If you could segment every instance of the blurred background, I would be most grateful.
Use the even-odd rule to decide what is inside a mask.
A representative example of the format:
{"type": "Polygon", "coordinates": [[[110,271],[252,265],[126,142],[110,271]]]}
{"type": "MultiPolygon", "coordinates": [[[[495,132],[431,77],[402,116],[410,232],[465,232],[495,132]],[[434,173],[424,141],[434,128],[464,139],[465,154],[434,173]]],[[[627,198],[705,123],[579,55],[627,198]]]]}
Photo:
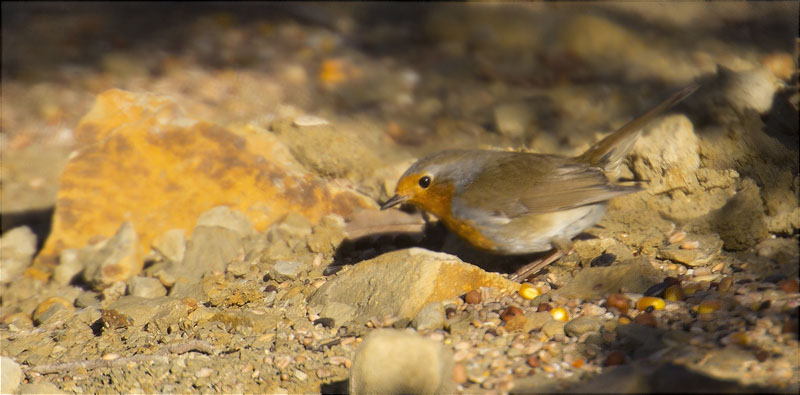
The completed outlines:
{"type": "MultiPolygon", "coordinates": [[[[507,4],[484,3],[430,4],[328,3],[137,3],[4,2],[2,6],[2,124],[0,132],[3,231],[23,223],[36,228],[42,244],[58,187],[58,176],[72,150],[81,148],[72,131],[100,92],[114,88],[165,95],[175,99],[190,116],[226,125],[253,123],[269,128],[274,122],[309,113],[341,124],[387,162],[415,157],[444,148],[489,146],[527,147],[539,152],[580,153],[601,133],[616,128],[675,88],[722,68],[734,70],[767,69],[780,83],[796,84],[798,1],[783,2],[545,3],[507,4]]],[[[797,139],[796,124],[780,137],[790,144],[797,139]]],[[[386,192],[372,192],[377,199],[386,192]]]]}

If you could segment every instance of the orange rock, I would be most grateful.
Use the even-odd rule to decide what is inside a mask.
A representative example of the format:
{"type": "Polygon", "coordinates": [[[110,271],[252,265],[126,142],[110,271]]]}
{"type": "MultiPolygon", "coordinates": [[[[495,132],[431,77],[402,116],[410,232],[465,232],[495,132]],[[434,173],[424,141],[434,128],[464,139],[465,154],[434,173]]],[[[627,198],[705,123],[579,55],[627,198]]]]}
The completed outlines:
{"type": "Polygon", "coordinates": [[[99,95],[93,107],[77,126],[76,136],[84,146],[67,164],[61,176],[51,232],[35,264],[54,264],[62,249],[85,247],[93,236],[110,237],[124,221],[130,221],[138,233],[142,256],[148,251],[155,237],[171,229],[183,229],[188,237],[201,213],[215,206],[226,205],[247,215],[257,230],[262,230],[290,212],[298,212],[314,222],[331,213],[346,216],[359,208],[377,207],[374,201],[349,189],[332,185],[305,170],[272,133],[253,127],[231,130],[214,124],[185,117],[173,101],[156,95],[110,90],[99,95]]]}

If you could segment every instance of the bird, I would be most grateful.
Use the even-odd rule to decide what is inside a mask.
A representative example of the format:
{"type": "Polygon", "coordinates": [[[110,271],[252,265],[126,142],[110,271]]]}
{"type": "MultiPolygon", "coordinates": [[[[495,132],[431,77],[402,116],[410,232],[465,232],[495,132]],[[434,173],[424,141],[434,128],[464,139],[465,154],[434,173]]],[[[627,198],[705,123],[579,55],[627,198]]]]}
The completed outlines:
{"type": "Polygon", "coordinates": [[[690,84],[595,144],[582,154],[576,157],[514,151],[475,149],[442,151],[418,160],[407,169],[398,180],[394,195],[381,205],[382,210],[407,203],[435,216],[452,232],[480,250],[501,255],[521,255],[553,250],[549,256],[525,265],[509,277],[515,281],[524,281],[546,266],[572,251],[574,237],[595,225],[604,216],[609,199],[643,190],[640,185],[625,185],[616,183],[612,176],[632,149],[643,128],[663,112],[688,97],[698,89],[698,84],[690,84]]]}

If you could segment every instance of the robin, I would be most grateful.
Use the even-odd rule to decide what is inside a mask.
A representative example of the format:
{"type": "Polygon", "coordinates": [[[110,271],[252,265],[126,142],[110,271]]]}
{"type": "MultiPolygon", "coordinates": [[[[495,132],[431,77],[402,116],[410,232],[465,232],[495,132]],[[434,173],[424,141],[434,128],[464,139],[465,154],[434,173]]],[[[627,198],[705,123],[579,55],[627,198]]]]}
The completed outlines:
{"type": "Polygon", "coordinates": [[[499,254],[525,254],[554,250],[548,257],[531,263],[518,270],[511,278],[516,281],[525,279],[572,250],[572,238],[596,224],[604,215],[608,201],[615,197],[641,191],[639,186],[614,184],[607,175],[615,171],[631,150],[643,127],[665,110],[685,99],[698,88],[691,84],[597,143],[580,156],[572,158],[555,155],[489,150],[447,150],[418,160],[399,178],[395,195],[382,205],[380,209],[387,209],[402,203],[408,203],[436,216],[455,234],[481,250],[499,254]]]}

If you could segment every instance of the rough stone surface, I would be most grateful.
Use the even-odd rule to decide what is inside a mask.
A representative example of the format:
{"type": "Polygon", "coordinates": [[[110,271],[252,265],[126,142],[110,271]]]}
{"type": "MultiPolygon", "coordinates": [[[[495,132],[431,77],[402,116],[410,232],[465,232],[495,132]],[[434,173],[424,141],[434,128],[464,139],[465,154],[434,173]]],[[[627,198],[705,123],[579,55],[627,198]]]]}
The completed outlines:
{"type": "Polygon", "coordinates": [[[412,326],[418,330],[431,330],[442,329],[445,324],[445,312],[443,304],[440,302],[431,302],[423,307],[420,311],[414,318],[412,321],[412,326]]]}
{"type": "Polygon", "coordinates": [[[328,213],[347,215],[356,208],[375,207],[374,202],[348,189],[331,185],[304,170],[292,157],[287,148],[268,132],[252,127],[233,131],[207,122],[186,118],[172,100],[155,95],[111,90],[98,96],[94,106],[82,119],[75,132],[78,139],[86,144],[67,164],[62,173],[51,233],[36,261],[52,265],[62,249],[83,247],[94,234],[109,237],[124,220],[131,221],[139,237],[141,254],[146,253],[155,237],[170,229],[181,229],[190,233],[198,215],[213,207],[225,204],[244,213],[258,230],[262,230],[289,212],[299,212],[315,222],[328,213]]]}
{"type": "Polygon", "coordinates": [[[650,264],[647,258],[641,257],[627,262],[615,264],[608,267],[598,267],[586,268],[580,272],[563,287],[553,293],[564,297],[589,299],[602,297],[612,293],[616,293],[621,291],[642,293],[651,286],[661,281],[663,275],[650,264]]]}
{"type": "Polygon", "coordinates": [[[0,393],[6,394],[15,393],[19,387],[23,376],[20,366],[12,359],[4,356],[0,356],[0,393]]]}
{"type": "Polygon", "coordinates": [[[217,226],[198,226],[194,231],[187,247],[183,261],[179,264],[172,265],[170,272],[177,279],[199,280],[204,273],[215,272],[222,272],[231,261],[244,255],[242,240],[235,231],[217,226]]]}
{"type": "Polygon", "coordinates": [[[543,334],[549,338],[552,338],[558,335],[565,335],[565,322],[556,320],[550,320],[543,325],[541,330],[543,334]]]}
{"type": "Polygon", "coordinates": [[[33,256],[36,251],[36,235],[26,226],[21,226],[10,230],[4,233],[0,239],[0,283],[8,282],[21,275],[30,264],[33,256]]]}
{"type": "Polygon", "coordinates": [[[80,258],[85,264],[83,275],[84,280],[91,284],[97,289],[102,289],[116,282],[123,282],[140,273],[143,267],[143,260],[138,247],[138,238],[133,225],[129,222],[124,222],[113,237],[99,244],[87,247],[81,251],[80,258]]]}
{"type": "Polygon", "coordinates": [[[156,237],[153,241],[152,247],[165,258],[169,261],[176,263],[182,262],[186,249],[185,231],[182,229],[171,229],[156,237]]]}
{"type": "Polygon", "coordinates": [[[242,237],[249,236],[255,232],[253,225],[249,218],[244,214],[237,210],[232,210],[226,206],[218,206],[200,214],[198,218],[196,226],[219,226],[236,232],[242,237]]]}
{"type": "Polygon", "coordinates": [[[564,330],[567,336],[576,337],[580,336],[586,333],[599,330],[602,324],[602,320],[596,317],[584,316],[577,317],[567,322],[564,328],[564,330]]]}
{"type": "Polygon", "coordinates": [[[687,240],[699,243],[697,248],[687,249],[681,247],[681,242],[658,249],[657,258],[662,259],[667,259],[693,267],[705,265],[715,258],[720,254],[723,243],[717,235],[712,233],[702,235],[695,235],[687,236],[687,240]]]}
{"type": "Polygon", "coordinates": [[[158,279],[149,277],[142,277],[138,276],[132,278],[129,282],[129,292],[131,295],[146,298],[154,298],[166,296],[167,291],[158,279]]]}
{"type": "Polygon", "coordinates": [[[383,329],[374,331],[367,336],[356,352],[350,374],[349,393],[354,394],[387,393],[453,393],[456,387],[452,377],[453,369],[452,353],[434,341],[425,339],[413,331],[383,329]]]}
{"type": "Polygon", "coordinates": [[[311,297],[310,305],[322,306],[334,302],[344,303],[353,307],[356,311],[356,318],[363,320],[390,315],[411,320],[428,303],[452,298],[481,287],[493,287],[513,292],[519,285],[493,273],[488,273],[477,267],[465,263],[451,255],[433,252],[419,248],[412,248],[388,253],[367,261],[361,262],[324,285],[311,297]]]}
{"type": "Polygon", "coordinates": [[[84,268],[84,264],[81,259],[80,249],[66,249],[61,252],[58,265],[54,268],[53,275],[53,281],[62,285],[68,285],[84,268]]]}

